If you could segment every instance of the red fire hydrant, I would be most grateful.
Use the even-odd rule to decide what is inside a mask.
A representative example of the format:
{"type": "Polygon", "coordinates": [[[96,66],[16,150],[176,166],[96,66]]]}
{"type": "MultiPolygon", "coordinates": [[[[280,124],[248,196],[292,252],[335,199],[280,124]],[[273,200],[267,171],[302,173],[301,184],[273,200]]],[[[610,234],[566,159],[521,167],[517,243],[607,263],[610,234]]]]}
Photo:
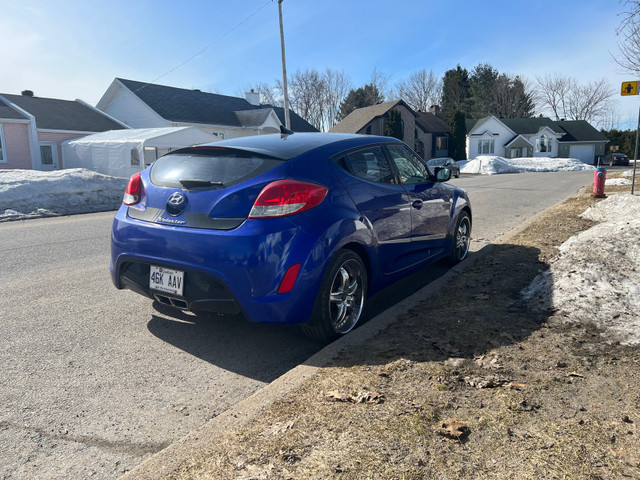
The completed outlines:
{"type": "Polygon", "coordinates": [[[605,186],[606,172],[606,168],[600,167],[595,169],[594,175],[593,186],[593,191],[591,195],[593,197],[603,198],[606,196],[604,192],[605,186]]]}

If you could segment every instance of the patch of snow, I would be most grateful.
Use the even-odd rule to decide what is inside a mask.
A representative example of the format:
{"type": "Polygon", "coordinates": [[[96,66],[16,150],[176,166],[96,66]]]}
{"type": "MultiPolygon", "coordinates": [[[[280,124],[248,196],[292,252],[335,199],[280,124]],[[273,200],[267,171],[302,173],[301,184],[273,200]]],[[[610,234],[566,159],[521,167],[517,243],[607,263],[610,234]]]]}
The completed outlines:
{"type": "Polygon", "coordinates": [[[610,178],[605,180],[605,185],[616,186],[631,185],[632,183],[633,182],[629,179],[625,178],[610,178]]]}
{"type": "Polygon", "coordinates": [[[483,155],[465,162],[459,162],[462,173],[491,175],[493,174],[535,172],[570,171],[583,170],[593,170],[594,167],[573,158],[528,157],[508,159],[498,156],[483,155]]]}
{"type": "Polygon", "coordinates": [[[583,212],[582,217],[600,223],[570,238],[559,247],[560,254],[558,261],[551,265],[549,270],[537,276],[531,285],[521,293],[532,305],[542,309],[553,307],[565,313],[566,321],[594,324],[603,329],[608,341],[631,345],[640,345],[640,245],[637,240],[640,236],[640,197],[628,194],[611,196],[583,212]]]}
{"type": "Polygon", "coordinates": [[[46,172],[33,170],[0,170],[0,221],[49,216],[116,210],[120,205],[128,179],[107,176],[85,169],[78,168],[46,172]]]}

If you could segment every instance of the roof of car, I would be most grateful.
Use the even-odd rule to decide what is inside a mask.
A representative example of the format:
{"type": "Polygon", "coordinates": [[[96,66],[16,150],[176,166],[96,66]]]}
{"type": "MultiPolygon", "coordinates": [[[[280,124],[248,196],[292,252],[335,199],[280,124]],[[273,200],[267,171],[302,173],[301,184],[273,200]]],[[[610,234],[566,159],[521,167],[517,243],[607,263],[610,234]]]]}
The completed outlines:
{"type": "Polygon", "coordinates": [[[235,148],[282,159],[289,159],[318,148],[332,145],[336,146],[336,152],[360,146],[380,143],[401,142],[395,138],[378,136],[366,135],[331,133],[297,133],[289,135],[276,134],[242,137],[215,142],[197,147],[222,147],[235,148]]]}

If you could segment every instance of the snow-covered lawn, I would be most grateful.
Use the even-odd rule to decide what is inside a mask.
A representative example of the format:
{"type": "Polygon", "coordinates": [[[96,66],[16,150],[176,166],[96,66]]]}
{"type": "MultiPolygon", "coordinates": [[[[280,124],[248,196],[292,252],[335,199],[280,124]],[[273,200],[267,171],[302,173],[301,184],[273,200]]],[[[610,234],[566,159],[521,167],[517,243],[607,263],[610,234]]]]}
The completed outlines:
{"type": "Polygon", "coordinates": [[[566,313],[567,321],[595,324],[605,330],[608,341],[631,345],[640,345],[640,243],[640,197],[627,194],[620,194],[611,196],[583,212],[582,217],[600,223],[572,237],[559,247],[560,252],[559,259],[547,271],[536,277],[532,283],[523,293],[524,297],[543,308],[554,307],[566,313]]]}
{"type": "Polygon", "coordinates": [[[85,169],[66,169],[49,172],[30,170],[0,170],[0,221],[37,217],[104,211],[117,209],[121,203],[123,195],[128,179],[107,176],[85,169]]]}
{"type": "Polygon", "coordinates": [[[587,170],[594,170],[593,166],[584,163],[576,159],[568,158],[527,157],[508,159],[498,156],[483,155],[479,156],[472,160],[458,162],[462,173],[491,175],[494,174],[536,172],[566,171],[587,170]]]}

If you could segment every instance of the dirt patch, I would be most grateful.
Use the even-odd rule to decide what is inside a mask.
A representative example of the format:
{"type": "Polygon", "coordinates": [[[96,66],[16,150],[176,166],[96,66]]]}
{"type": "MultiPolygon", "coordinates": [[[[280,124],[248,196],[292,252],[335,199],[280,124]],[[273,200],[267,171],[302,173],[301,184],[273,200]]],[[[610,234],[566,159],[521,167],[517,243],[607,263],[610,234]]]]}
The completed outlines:
{"type": "Polygon", "coordinates": [[[181,471],[167,478],[192,479],[511,479],[591,479],[640,478],[640,444],[637,428],[640,418],[640,355],[638,349],[605,342],[596,327],[564,322],[563,312],[533,310],[519,293],[556,260],[558,245],[594,223],[578,216],[596,200],[581,194],[552,209],[484,258],[440,293],[409,312],[377,337],[346,353],[301,388],[273,405],[265,414],[244,428],[226,435],[206,450],[195,453],[181,471]]]}

